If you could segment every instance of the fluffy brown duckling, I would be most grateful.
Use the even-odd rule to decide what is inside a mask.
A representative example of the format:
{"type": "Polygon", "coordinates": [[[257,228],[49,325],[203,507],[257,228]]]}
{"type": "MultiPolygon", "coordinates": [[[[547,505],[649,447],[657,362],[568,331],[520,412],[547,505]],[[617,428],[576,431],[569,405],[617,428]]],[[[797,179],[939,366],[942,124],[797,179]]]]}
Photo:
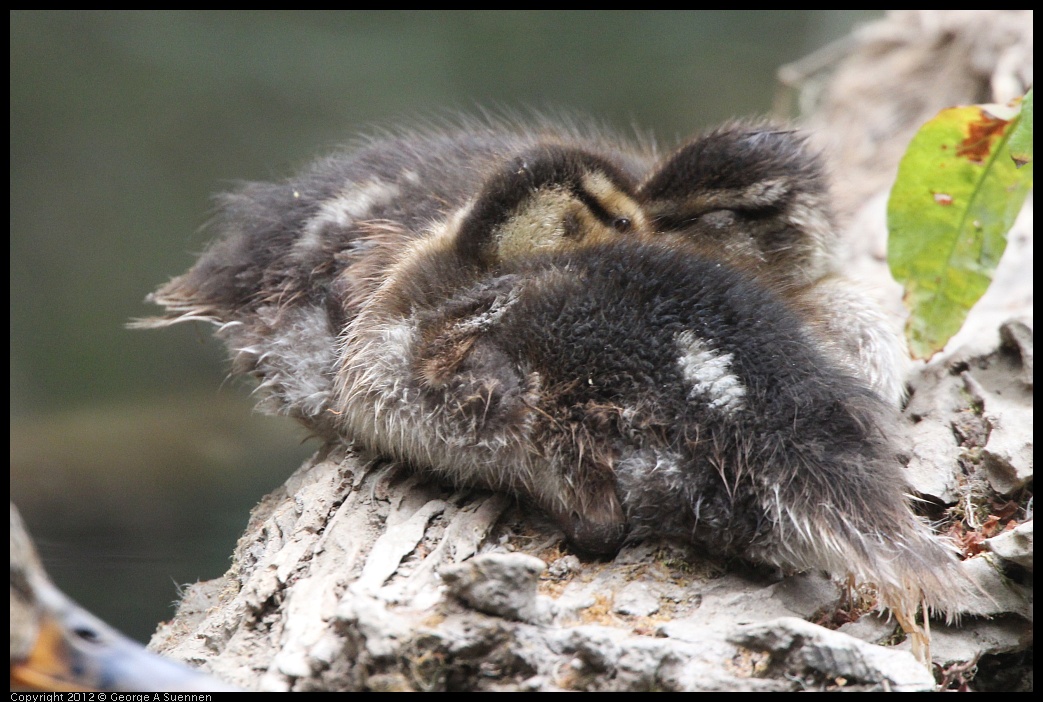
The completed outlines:
{"type": "Polygon", "coordinates": [[[507,490],[529,499],[554,518],[575,548],[610,555],[626,540],[654,536],[687,539],[714,553],[800,570],[815,568],[876,583],[886,604],[908,614],[922,601],[951,612],[965,587],[951,547],[912,514],[894,440],[895,406],[902,393],[901,345],[880,314],[832,267],[833,232],[820,164],[796,132],[769,125],[733,124],[693,140],[665,159],[622,141],[549,128],[477,127],[388,138],[318,162],[299,176],[281,183],[249,185],[222,198],[215,225],[219,238],[190,271],[150,296],[168,312],[149,327],[199,318],[215,323],[230,349],[236,369],[258,377],[271,409],[294,416],[326,438],[353,441],[458,483],[507,490]]]}

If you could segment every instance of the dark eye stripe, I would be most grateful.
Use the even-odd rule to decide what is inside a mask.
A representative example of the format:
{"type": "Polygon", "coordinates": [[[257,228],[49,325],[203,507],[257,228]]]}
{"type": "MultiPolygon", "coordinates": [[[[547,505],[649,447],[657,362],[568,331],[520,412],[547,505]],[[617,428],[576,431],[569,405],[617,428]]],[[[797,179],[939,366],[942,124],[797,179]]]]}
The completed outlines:
{"type": "Polygon", "coordinates": [[[574,187],[573,193],[591,212],[600,222],[619,231],[626,231],[630,228],[631,222],[629,218],[616,215],[607,210],[596,197],[581,187],[574,187]]]}

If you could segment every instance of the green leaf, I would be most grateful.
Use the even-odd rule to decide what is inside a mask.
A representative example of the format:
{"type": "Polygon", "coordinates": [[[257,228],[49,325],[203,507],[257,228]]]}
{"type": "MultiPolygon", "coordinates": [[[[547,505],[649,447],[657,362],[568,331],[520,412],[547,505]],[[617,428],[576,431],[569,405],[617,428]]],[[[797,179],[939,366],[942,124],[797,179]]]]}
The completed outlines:
{"type": "Polygon", "coordinates": [[[1020,167],[1032,161],[1033,101],[1033,92],[1031,88],[1022,101],[1021,114],[1010,140],[1010,154],[1016,165],[1020,167]]]}
{"type": "Polygon", "coordinates": [[[939,351],[962,325],[968,312],[987,288],[1006,245],[1006,236],[1031,186],[1031,165],[1019,170],[1008,156],[1006,146],[1018,118],[1005,119],[997,115],[1006,108],[998,106],[969,106],[945,109],[925,125],[913,139],[899,167],[898,176],[888,204],[889,247],[888,259],[893,277],[905,286],[905,303],[911,313],[905,329],[910,348],[915,358],[928,358],[939,351]]]}

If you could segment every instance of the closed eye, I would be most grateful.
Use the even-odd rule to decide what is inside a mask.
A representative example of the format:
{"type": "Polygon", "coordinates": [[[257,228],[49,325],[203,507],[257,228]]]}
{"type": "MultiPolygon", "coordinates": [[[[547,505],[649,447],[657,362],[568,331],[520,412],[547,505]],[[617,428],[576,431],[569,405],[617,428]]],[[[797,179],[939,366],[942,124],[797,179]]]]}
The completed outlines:
{"type": "Polygon", "coordinates": [[[702,226],[705,228],[719,229],[733,226],[736,222],[737,217],[735,211],[728,209],[720,209],[707,212],[703,214],[698,218],[702,226]]]}

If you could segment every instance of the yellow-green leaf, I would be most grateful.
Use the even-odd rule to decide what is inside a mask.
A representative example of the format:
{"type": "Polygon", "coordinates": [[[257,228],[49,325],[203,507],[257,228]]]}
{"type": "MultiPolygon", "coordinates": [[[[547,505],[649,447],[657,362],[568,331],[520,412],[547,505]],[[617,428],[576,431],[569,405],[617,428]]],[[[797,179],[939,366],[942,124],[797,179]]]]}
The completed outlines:
{"type": "Polygon", "coordinates": [[[920,129],[902,160],[888,206],[889,247],[888,258],[893,277],[905,286],[905,302],[911,313],[905,332],[914,358],[928,358],[941,349],[962,325],[967,313],[987,288],[1006,245],[1006,236],[1031,186],[1031,165],[1019,170],[1008,155],[1007,143],[1018,116],[1001,117],[1001,106],[970,106],[945,109],[920,129]]]}
{"type": "Polygon", "coordinates": [[[1010,143],[1011,158],[1020,167],[1032,161],[1032,148],[1033,138],[1032,134],[1033,120],[1033,92],[1031,88],[1022,101],[1021,114],[1017,124],[1012,133],[1010,143]]]}

